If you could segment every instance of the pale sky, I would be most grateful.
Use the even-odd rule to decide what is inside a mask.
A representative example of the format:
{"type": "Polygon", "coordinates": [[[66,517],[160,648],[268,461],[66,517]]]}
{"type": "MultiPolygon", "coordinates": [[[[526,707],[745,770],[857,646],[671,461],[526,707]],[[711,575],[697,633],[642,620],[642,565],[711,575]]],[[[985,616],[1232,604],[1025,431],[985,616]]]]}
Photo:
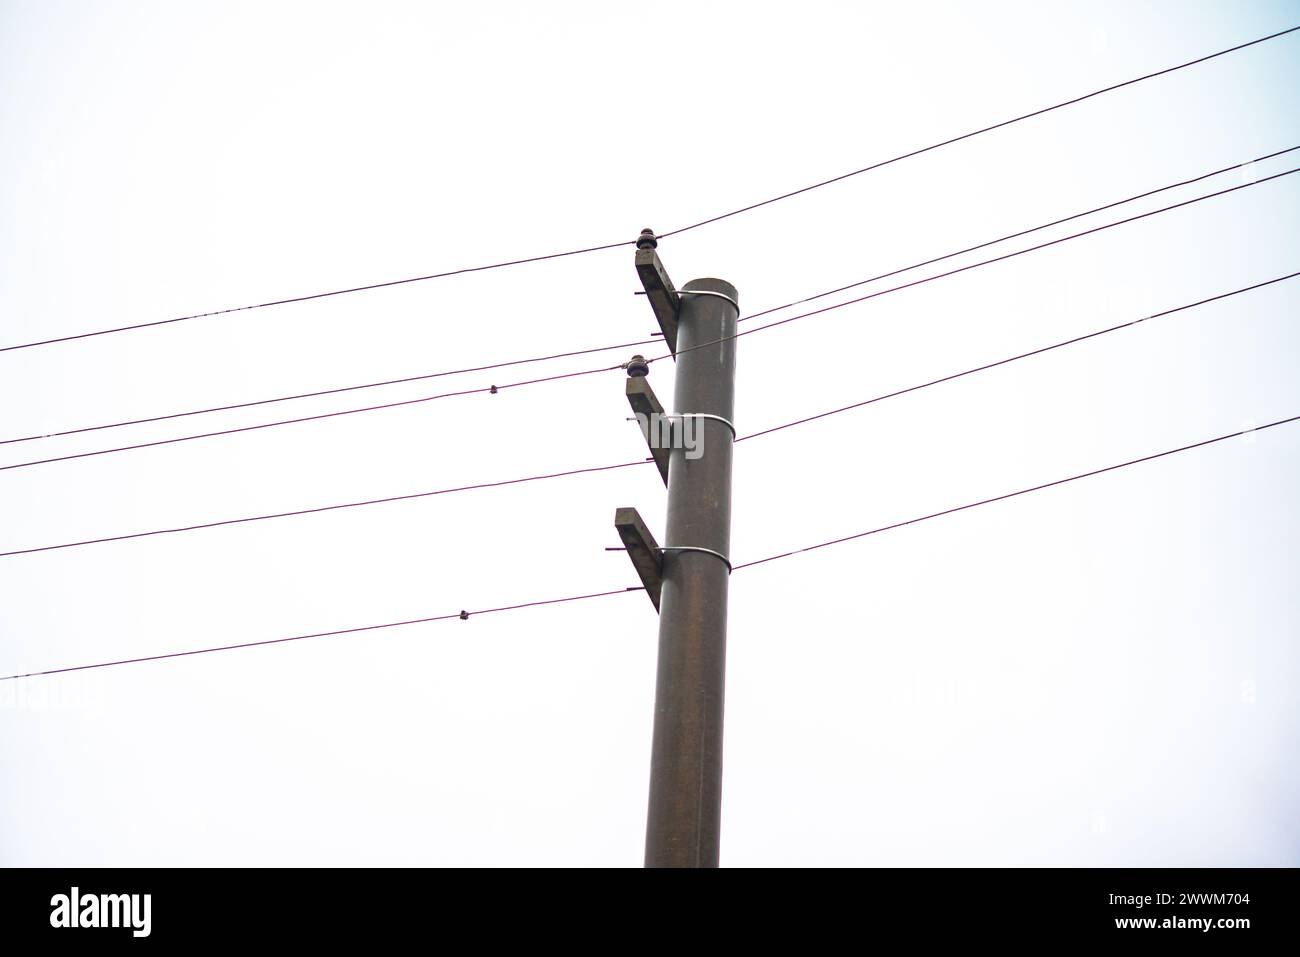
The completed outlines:
{"type": "MultiPolygon", "coordinates": [[[[664,232],[983,126],[1299,24],[1300,2],[996,3],[99,3],[0,1],[0,346],[634,238],[643,226],[664,232]]],[[[1300,602],[1296,599],[1300,422],[1109,474],[735,573],[731,584],[722,842],[723,865],[1299,865],[1300,602]]],[[[658,622],[644,594],[0,683],[0,865],[293,865],[639,866],[643,850],[658,622]]],[[[0,558],[0,675],[341,629],[637,585],[611,524],[616,506],[635,506],[661,536],[665,490],[650,466],[280,520],[0,558]]],[[[737,446],[731,558],[740,563],[1298,414],[1300,278],[737,446]]],[[[658,251],[676,284],[711,275],[734,283],[746,314],[1300,144],[1300,34],[1293,34],[662,241],[658,251]]],[[[647,338],[656,328],[627,248],[0,354],[0,439],[647,338]]],[[[744,434],[1296,271],[1300,174],[739,339],[736,424],[744,434]]],[[[0,473],[0,551],[624,462],[646,455],[617,372],[0,473]]],[[[0,447],[1,465],[620,363],[632,350],[0,447]]],[[[955,261],[972,261],[1247,181],[1236,171],[955,261]]],[[[1300,166],[1297,152],[1257,165],[1259,177],[1300,166]]],[[[671,403],[669,367],[658,363],[649,381],[671,403]]]]}

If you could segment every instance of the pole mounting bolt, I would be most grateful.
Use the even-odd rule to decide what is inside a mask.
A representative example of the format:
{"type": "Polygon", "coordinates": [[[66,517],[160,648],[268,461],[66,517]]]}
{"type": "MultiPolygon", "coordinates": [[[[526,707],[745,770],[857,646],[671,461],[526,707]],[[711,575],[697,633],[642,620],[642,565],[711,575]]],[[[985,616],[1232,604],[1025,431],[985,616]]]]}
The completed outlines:
{"type": "Polygon", "coordinates": [[[641,232],[636,242],[637,249],[653,249],[657,248],[657,239],[653,230],[649,228],[645,228],[641,232]]]}
{"type": "Polygon", "coordinates": [[[636,378],[647,377],[649,370],[649,365],[645,358],[641,355],[637,354],[624,366],[629,377],[636,378]]]}

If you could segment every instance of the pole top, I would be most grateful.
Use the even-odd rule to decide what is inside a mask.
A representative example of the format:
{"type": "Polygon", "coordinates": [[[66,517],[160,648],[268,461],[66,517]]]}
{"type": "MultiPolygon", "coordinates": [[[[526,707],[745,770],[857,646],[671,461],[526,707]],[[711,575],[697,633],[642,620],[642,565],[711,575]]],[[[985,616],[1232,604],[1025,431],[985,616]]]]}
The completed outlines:
{"type": "Polygon", "coordinates": [[[653,249],[657,248],[657,239],[653,230],[649,228],[645,228],[641,232],[636,242],[637,249],[653,249]]]}

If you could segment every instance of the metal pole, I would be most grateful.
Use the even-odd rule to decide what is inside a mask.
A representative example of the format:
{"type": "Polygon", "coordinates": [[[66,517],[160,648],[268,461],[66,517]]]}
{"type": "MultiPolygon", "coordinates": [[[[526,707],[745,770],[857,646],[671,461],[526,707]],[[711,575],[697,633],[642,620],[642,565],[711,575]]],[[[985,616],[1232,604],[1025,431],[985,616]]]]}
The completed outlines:
{"type": "Polygon", "coordinates": [[[717,867],[719,858],[727,597],[730,549],[731,478],[734,411],[734,380],[738,294],[733,286],[719,279],[697,279],[682,289],[676,344],[675,413],[704,416],[674,419],[675,429],[693,429],[696,451],[675,440],[669,463],[666,538],[664,546],[656,694],[645,861],[647,867],[717,867]]]}

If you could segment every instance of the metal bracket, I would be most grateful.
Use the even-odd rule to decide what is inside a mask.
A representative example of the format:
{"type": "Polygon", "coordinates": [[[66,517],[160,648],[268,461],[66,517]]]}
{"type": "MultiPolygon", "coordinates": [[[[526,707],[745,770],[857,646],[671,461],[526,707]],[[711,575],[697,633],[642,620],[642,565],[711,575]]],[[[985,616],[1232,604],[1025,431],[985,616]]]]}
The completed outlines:
{"type": "Polygon", "coordinates": [[[668,417],[673,418],[698,418],[714,420],[720,422],[728,428],[734,440],[737,436],[737,432],[733,423],[721,416],[709,413],[680,413],[668,417]]]}
{"type": "Polygon", "coordinates": [[[740,311],[739,303],[731,297],[723,293],[709,290],[699,290],[683,289],[678,292],[678,295],[699,295],[710,296],[720,298],[731,304],[736,309],[738,316],[740,311]]]}
{"type": "Polygon", "coordinates": [[[657,613],[659,609],[662,584],[663,554],[635,508],[618,508],[615,514],[614,525],[657,613]]]}
{"type": "Polygon", "coordinates": [[[643,416],[647,426],[642,431],[665,486],[667,485],[670,453],[670,448],[658,447],[652,439],[651,431],[655,416],[664,416],[662,406],[644,376],[626,379],[625,393],[634,415],[643,416]]]}
{"type": "Polygon", "coordinates": [[[681,300],[654,248],[638,247],[635,256],[635,268],[669,347],[675,358],[679,310],[681,300]]]}
{"type": "Polygon", "coordinates": [[[694,546],[665,546],[660,550],[663,552],[696,552],[711,555],[722,561],[726,566],[730,574],[732,570],[732,565],[727,557],[716,551],[707,548],[694,546]]]}

